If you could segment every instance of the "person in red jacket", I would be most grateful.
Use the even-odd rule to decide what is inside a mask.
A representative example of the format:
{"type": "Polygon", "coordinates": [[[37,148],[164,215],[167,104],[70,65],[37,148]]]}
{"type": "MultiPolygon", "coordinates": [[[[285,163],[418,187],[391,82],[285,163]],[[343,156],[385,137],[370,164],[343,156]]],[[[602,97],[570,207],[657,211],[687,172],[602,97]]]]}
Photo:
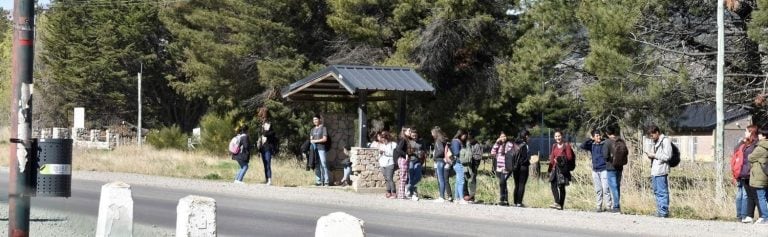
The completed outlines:
{"type": "Polygon", "coordinates": [[[549,207],[551,208],[561,210],[563,209],[566,195],[566,190],[565,188],[569,183],[572,177],[570,168],[568,164],[575,160],[574,153],[570,145],[563,140],[563,131],[557,130],[554,134],[554,138],[556,143],[552,145],[549,160],[550,160],[549,167],[551,188],[554,200],[554,203],[549,207]]]}
{"type": "MultiPolygon", "coordinates": [[[[747,159],[754,149],[757,142],[757,133],[758,127],[755,125],[750,125],[745,130],[744,137],[739,142],[732,155],[730,164],[733,176],[733,182],[737,185],[736,200],[736,208],[738,220],[744,223],[752,223],[756,206],[755,199],[756,201],[757,195],[756,190],[749,185],[750,177],[750,164],[747,159]]],[[[758,210],[761,214],[763,210],[758,210]]]]}

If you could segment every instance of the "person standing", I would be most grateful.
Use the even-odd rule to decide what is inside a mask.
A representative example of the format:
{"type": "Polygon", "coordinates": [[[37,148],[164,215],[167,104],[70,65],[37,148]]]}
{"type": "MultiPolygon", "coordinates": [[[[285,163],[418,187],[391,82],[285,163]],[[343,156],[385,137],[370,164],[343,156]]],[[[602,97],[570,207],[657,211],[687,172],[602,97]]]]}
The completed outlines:
{"type": "Polygon", "coordinates": [[[328,140],[328,133],[326,128],[323,124],[322,117],[317,114],[313,116],[313,122],[314,126],[311,131],[310,136],[310,141],[312,145],[312,150],[316,151],[318,155],[318,165],[315,169],[316,177],[316,185],[328,186],[330,180],[326,157],[326,148],[325,144],[328,140]]]}
{"type": "Polygon", "coordinates": [[[591,132],[591,139],[583,143],[579,148],[591,152],[593,186],[596,194],[596,212],[602,212],[604,203],[606,208],[609,208],[611,201],[611,197],[609,192],[607,176],[607,163],[603,154],[603,150],[604,142],[600,133],[597,129],[591,132]]]}
{"type": "Polygon", "coordinates": [[[661,133],[659,128],[655,125],[651,125],[647,130],[647,132],[654,143],[652,152],[646,152],[647,156],[652,162],[651,174],[654,193],[656,200],[657,210],[656,217],[665,218],[669,217],[669,199],[668,176],[670,167],[668,163],[673,154],[671,140],[666,136],[661,133]]]}
{"type": "Polygon", "coordinates": [[[395,149],[394,156],[397,160],[397,163],[399,178],[397,185],[397,199],[406,199],[406,187],[408,183],[408,156],[410,133],[410,129],[404,126],[402,129],[395,149]]]}
{"type": "Polygon", "coordinates": [[[749,185],[756,190],[757,202],[760,211],[761,209],[760,217],[754,224],[768,224],[768,198],[768,175],[764,170],[764,166],[768,166],[768,126],[765,125],[759,129],[758,134],[759,140],[753,152],[748,156],[748,160],[752,168],[750,171],[750,178],[749,185]]]}
{"type": "Polygon", "coordinates": [[[396,198],[396,191],[394,181],[394,177],[395,165],[393,157],[397,144],[391,141],[389,132],[385,131],[381,131],[378,136],[378,143],[374,143],[379,151],[379,165],[382,173],[385,179],[387,193],[384,197],[393,199],[396,198]]]}
{"type": "Polygon", "coordinates": [[[250,144],[248,134],[248,129],[249,129],[247,125],[243,125],[238,131],[238,138],[240,150],[237,154],[233,154],[232,159],[236,160],[240,168],[236,175],[234,179],[234,183],[243,184],[243,180],[246,173],[249,168],[250,154],[250,144]]]}
{"type": "Polygon", "coordinates": [[[628,150],[625,141],[617,136],[616,128],[611,127],[607,129],[607,134],[609,138],[605,141],[605,145],[603,147],[603,155],[606,159],[606,166],[609,189],[612,196],[613,205],[610,211],[613,213],[621,213],[620,204],[621,182],[622,178],[623,166],[627,164],[628,154],[628,150]]]}
{"type": "Polygon", "coordinates": [[[266,185],[272,185],[271,179],[272,175],[271,166],[271,160],[273,155],[275,155],[278,147],[276,133],[272,128],[270,122],[265,122],[262,126],[262,135],[259,141],[259,146],[265,173],[265,181],[266,185]]]}
{"type": "Polygon", "coordinates": [[[467,135],[465,131],[461,129],[459,129],[454,137],[451,142],[451,149],[452,155],[449,161],[445,161],[451,164],[456,175],[456,180],[454,190],[454,200],[458,200],[458,204],[468,204],[468,202],[464,200],[464,195],[463,191],[464,187],[464,168],[459,159],[459,155],[465,144],[467,139],[467,135]]]}
{"type": "Polygon", "coordinates": [[[446,156],[445,152],[447,148],[447,138],[445,134],[441,129],[442,128],[436,126],[431,130],[431,134],[434,139],[434,150],[433,157],[435,164],[435,168],[438,184],[439,198],[433,200],[438,203],[442,203],[445,202],[445,191],[447,184],[447,174],[445,169],[443,168],[446,164],[446,156]]]}
{"type": "Polygon", "coordinates": [[[524,129],[525,130],[520,131],[517,138],[515,142],[516,147],[519,149],[520,158],[516,167],[516,169],[512,170],[512,176],[515,184],[514,189],[514,195],[513,200],[516,207],[526,207],[523,203],[524,195],[527,182],[529,176],[530,156],[528,152],[528,147],[527,142],[530,135],[530,132],[524,129]]]}
{"type": "Polygon", "coordinates": [[[569,167],[569,164],[573,164],[575,157],[571,145],[563,141],[563,135],[562,131],[558,130],[554,134],[555,143],[551,148],[549,160],[550,184],[554,200],[554,203],[549,207],[554,209],[563,210],[566,196],[566,187],[572,178],[571,171],[573,167],[569,167]]]}
{"type": "Polygon", "coordinates": [[[508,141],[505,133],[501,132],[499,136],[493,146],[491,150],[491,155],[495,158],[496,162],[496,167],[495,172],[498,179],[499,185],[499,201],[498,205],[503,206],[509,206],[508,197],[507,181],[510,175],[510,174],[506,169],[506,154],[512,150],[515,146],[512,142],[508,141]]]}
{"type": "MultiPolygon", "coordinates": [[[[750,125],[745,129],[745,133],[743,138],[739,140],[739,143],[735,149],[730,161],[733,177],[733,181],[737,188],[736,197],[736,203],[737,217],[740,222],[747,223],[752,223],[754,218],[754,213],[756,206],[757,195],[755,189],[750,186],[750,174],[751,166],[748,157],[754,150],[758,141],[757,129],[758,131],[757,125],[750,125]]],[[[759,213],[763,213],[763,210],[758,209],[759,213]]]]}
{"type": "Polygon", "coordinates": [[[422,168],[425,163],[426,155],[424,151],[424,147],[419,139],[418,132],[413,128],[411,128],[410,131],[408,155],[408,163],[409,161],[408,170],[408,195],[412,200],[417,201],[419,200],[417,186],[421,179],[422,173],[422,168]]]}
{"type": "Polygon", "coordinates": [[[482,144],[479,143],[472,134],[469,134],[467,143],[466,148],[471,150],[472,158],[468,167],[465,167],[466,178],[466,183],[464,186],[464,195],[469,195],[464,199],[471,203],[475,203],[475,197],[477,186],[477,179],[478,169],[480,165],[482,158],[483,149],[482,144]]]}

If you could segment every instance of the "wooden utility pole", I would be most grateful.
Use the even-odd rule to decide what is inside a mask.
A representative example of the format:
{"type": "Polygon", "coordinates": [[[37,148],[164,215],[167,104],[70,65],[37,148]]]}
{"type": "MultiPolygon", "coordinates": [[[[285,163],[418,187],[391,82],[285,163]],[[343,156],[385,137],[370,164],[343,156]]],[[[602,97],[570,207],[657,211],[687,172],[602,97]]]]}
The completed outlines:
{"type": "Polygon", "coordinates": [[[724,147],[724,110],[723,106],[724,100],[723,96],[724,78],[724,49],[725,45],[724,40],[724,0],[717,0],[717,49],[716,102],[716,131],[715,136],[716,140],[715,149],[716,171],[716,200],[724,200],[723,173],[724,147]]]}

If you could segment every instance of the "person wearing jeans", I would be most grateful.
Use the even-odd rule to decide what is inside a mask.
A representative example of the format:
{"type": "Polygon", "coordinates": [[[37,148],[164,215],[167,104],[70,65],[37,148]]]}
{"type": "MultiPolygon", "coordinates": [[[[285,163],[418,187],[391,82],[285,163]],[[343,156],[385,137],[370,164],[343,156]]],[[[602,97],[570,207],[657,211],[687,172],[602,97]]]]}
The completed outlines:
{"type": "Polygon", "coordinates": [[[593,186],[596,194],[596,212],[603,212],[603,204],[606,208],[610,208],[611,198],[612,198],[609,192],[607,170],[607,163],[603,153],[604,142],[599,131],[593,130],[591,133],[591,139],[583,143],[579,148],[591,152],[593,186]]]}
{"type": "Polygon", "coordinates": [[[423,151],[423,147],[418,140],[418,133],[415,129],[411,128],[410,133],[408,156],[408,195],[412,200],[417,201],[419,200],[417,189],[417,185],[421,179],[422,173],[422,167],[425,162],[425,154],[423,151]]]}
{"type": "MultiPolygon", "coordinates": [[[[755,218],[754,214],[757,204],[757,197],[756,190],[750,186],[750,174],[751,166],[748,157],[754,150],[758,141],[758,129],[756,125],[749,125],[745,130],[744,137],[740,139],[732,155],[730,163],[734,182],[737,188],[735,199],[736,203],[736,212],[738,220],[743,223],[752,223],[755,218]]],[[[758,209],[758,211],[763,212],[758,209]]]]}
{"type": "Polygon", "coordinates": [[[651,171],[653,191],[656,198],[657,213],[656,214],[657,217],[665,218],[669,217],[669,193],[668,182],[669,166],[668,162],[672,156],[672,144],[669,138],[662,134],[657,126],[651,125],[647,130],[648,135],[654,141],[653,151],[649,152],[645,152],[647,156],[652,162],[652,166],[651,171]]]}
{"type": "Polygon", "coordinates": [[[508,141],[506,136],[504,132],[501,132],[499,137],[494,144],[491,150],[491,155],[495,158],[496,162],[495,167],[496,167],[495,171],[499,186],[499,201],[498,205],[505,206],[509,206],[508,197],[507,179],[509,178],[510,174],[506,170],[505,155],[513,149],[514,145],[511,141],[508,141]]]}
{"type": "Polygon", "coordinates": [[[456,180],[454,190],[454,200],[458,200],[458,204],[465,204],[469,203],[464,199],[464,192],[463,192],[465,180],[464,173],[464,168],[459,159],[459,155],[461,150],[466,142],[467,136],[466,132],[461,129],[459,129],[454,137],[451,142],[451,147],[452,156],[450,160],[451,166],[455,172],[456,176],[456,180]]]}
{"type": "Polygon", "coordinates": [[[445,143],[447,139],[445,134],[439,127],[435,127],[431,130],[431,134],[435,141],[434,146],[434,150],[433,157],[435,164],[435,169],[438,183],[439,191],[439,198],[434,201],[440,203],[445,202],[445,191],[447,183],[447,174],[443,168],[445,165],[445,151],[446,147],[447,147],[445,143]]]}
{"type": "Polygon", "coordinates": [[[761,217],[754,223],[759,224],[768,224],[768,175],[763,171],[763,167],[768,165],[768,125],[765,125],[758,130],[758,142],[752,153],[748,156],[748,160],[751,166],[749,186],[755,189],[757,198],[756,198],[761,217]]]}
{"type": "MultiPolygon", "coordinates": [[[[610,211],[614,213],[620,213],[621,185],[623,167],[626,163],[621,161],[627,161],[627,153],[622,154],[619,150],[617,144],[625,144],[625,141],[621,140],[617,135],[617,130],[614,126],[607,129],[607,134],[609,138],[605,142],[603,149],[603,155],[606,159],[607,181],[612,199],[613,205],[610,211]]],[[[621,147],[626,148],[626,145],[621,147]]]]}
{"type": "Polygon", "coordinates": [[[250,147],[249,138],[247,134],[248,132],[248,125],[243,125],[239,130],[239,138],[240,152],[232,155],[232,159],[236,160],[240,168],[236,175],[234,179],[234,183],[242,184],[245,175],[248,169],[249,169],[250,153],[251,152],[250,147]]]}
{"type": "Polygon", "coordinates": [[[326,155],[326,148],[325,144],[328,140],[328,133],[326,128],[323,124],[322,117],[319,115],[313,115],[313,122],[314,126],[311,131],[310,136],[310,141],[312,145],[312,149],[317,151],[319,159],[319,163],[320,167],[316,167],[315,171],[316,173],[316,185],[328,186],[330,181],[329,172],[327,164],[326,155]]]}
{"type": "Polygon", "coordinates": [[[272,156],[276,153],[278,145],[276,135],[269,122],[265,122],[262,126],[262,135],[259,141],[259,146],[262,159],[264,166],[265,178],[265,182],[267,185],[271,185],[271,179],[272,175],[271,166],[271,162],[272,156]]]}

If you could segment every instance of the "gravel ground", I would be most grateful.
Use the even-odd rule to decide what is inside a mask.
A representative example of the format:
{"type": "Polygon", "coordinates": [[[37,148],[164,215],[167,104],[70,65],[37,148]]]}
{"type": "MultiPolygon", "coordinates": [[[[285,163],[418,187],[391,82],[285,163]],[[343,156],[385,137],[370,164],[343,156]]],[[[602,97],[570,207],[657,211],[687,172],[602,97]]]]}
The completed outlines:
{"type": "MultiPolygon", "coordinates": [[[[379,209],[399,210],[405,212],[433,213],[446,216],[459,215],[480,219],[505,220],[511,224],[520,223],[558,227],[568,227],[581,229],[619,231],[625,233],[646,236],[768,236],[768,225],[756,225],[733,222],[693,220],[671,218],[665,219],[645,216],[582,212],[565,210],[561,211],[539,208],[520,208],[485,205],[460,205],[448,203],[434,203],[428,200],[416,201],[385,199],[381,194],[355,193],[348,189],[338,188],[306,187],[277,187],[260,184],[248,184],[242,185],[221,181],[196,180],[140,175],[136,174],[78,171],[73,173],[75,179],[95,180],[104,182],[121,181],[131,184],[186,190],[206,190],[234,195],[251,196],[315,203],[343,205],[379,209]],[[447,213],[447,209],[455,210],[447,213]]],[[[34,236],[94,236],[96,219],[91,217],[75,216],[33,209],[31,228],[36,232],[34,236]]],[[[155,227],[135,225],[135,236],[173,236],[173,231],[155,227]]],[[[1,204],[0,208],[1,224],[7,225],[7,204],[1,204]]],[[[5,228],[0,228],[0,235],[5,235],[5,228]]]]}

